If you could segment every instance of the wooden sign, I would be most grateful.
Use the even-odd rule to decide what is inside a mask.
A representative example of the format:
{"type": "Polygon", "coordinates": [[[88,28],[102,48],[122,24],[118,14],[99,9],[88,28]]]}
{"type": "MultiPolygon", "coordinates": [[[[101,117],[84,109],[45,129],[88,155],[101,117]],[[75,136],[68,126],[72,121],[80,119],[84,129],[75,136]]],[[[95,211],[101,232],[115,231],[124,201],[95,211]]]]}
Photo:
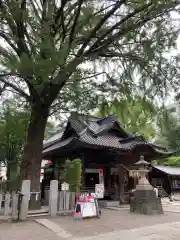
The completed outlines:
{"type": "Polygon", "coordinates": [[[95,194],[96,198],[100,199],[103,198],[104,198],[104,184],[95,184],[95,194]]]}
{"type": "Polygon", "coordinates": [[[69,191],[69,184],[65,182],[61,184],[61,190],[64,191],[69,191]]]}

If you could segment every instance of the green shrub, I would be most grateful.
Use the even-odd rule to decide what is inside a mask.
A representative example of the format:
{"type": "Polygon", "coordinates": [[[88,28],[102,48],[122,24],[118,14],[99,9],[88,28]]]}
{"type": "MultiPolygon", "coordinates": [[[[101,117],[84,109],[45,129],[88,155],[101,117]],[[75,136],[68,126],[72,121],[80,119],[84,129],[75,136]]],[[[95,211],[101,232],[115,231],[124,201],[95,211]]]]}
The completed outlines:
{"type": "Polygon", "coordinates": [[[82,168],[82,164],[80,159],[74,159],[76,160],[66,162],[65,166],[64,181],[68,183],[69,183],[70,187],[70,191],[77,192],[78,192],[80,191],[81,181],[82,168]]]}

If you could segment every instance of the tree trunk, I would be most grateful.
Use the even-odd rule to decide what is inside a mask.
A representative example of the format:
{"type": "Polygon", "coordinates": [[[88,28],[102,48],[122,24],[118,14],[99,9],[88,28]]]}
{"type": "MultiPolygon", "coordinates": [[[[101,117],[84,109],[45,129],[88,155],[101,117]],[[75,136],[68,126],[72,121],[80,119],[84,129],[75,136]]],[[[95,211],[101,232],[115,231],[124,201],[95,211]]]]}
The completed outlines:
{"type": "MultiPolygon", "coordinates": [[[[22,180],[31,180],[31,191],[34,192],[40,192],[40,173],[42,157],[43,142],[45,130],[46,125],[49,111],[49,108],[45,106],[33,106],[31,109],[31,115],[27,132],[27,138],[23,153],[22,159],[21,174],[22,180]]],[[[34,199],[35,195],[34,196],[32,195],[34,199]]]]}
{"type": "Polygon", "coordinates": [[[7,180],[10,180],[10,165],[8,161],[7,163],[7,167],[6,176],[7,180]]]}
{"type": "Polygon", "coordinates": [[[17,165],[15,161],[10,162],[9,160],[7,163],[7,171],[6,175],[7,179],[7,187],[8,191],[17,191],[19,188],[19,180],[17,172],[17,165]]]}

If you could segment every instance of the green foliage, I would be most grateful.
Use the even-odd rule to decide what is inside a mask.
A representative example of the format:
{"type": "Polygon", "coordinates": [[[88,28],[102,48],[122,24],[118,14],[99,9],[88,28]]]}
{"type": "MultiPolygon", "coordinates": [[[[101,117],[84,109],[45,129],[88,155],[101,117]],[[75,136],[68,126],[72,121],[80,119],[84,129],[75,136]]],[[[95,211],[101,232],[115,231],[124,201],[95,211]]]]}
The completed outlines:
{"type": "Polygon", "coordinates": [[[148,139],[152,139],[155,135],[155,125],[156,107],[149,101],[142,98],[138,96],[134,97],[129,97],[121,99],[120,100],[116,99],[111,103],[105,102],[101,105],[97,114],[103,116],[111,114],[115,114],[118,120],[126,130],[132,133],[137,133],[143,135],[144,135],[144,137],[148,139]]]}
{"type": "Polygon", "coordinates": [[[164,146],[168,148],[172,151],[175,151],[177,156],[180,154],[180,127],[178,113],[174,112],[174,109],[163,109],[160,113],[159,111],[158,120],[159,133],[156,139],[156,143],[161,145],[164,144],[164,146]]]}
{"type": "MultiPolygon", "coordinates": [[[[29,110],[24,110],[24,108],[19,107],[15,99],[9,99],[8,101],[4,102],[0,110],[0,162],[3,162],[7,168],[7,174],[8,182],[13,183],[9,185],[12,185],[20,171],[19,167],[20,165],[20,160],[24,144],[26,140],[27,129],[29,122],[29,110]]],[[[48,137],[55,132],[53,123],[49,122],[48,121],[46,129],[46,136],[48,137]]]]}
{"type": "Polygon", "coordinates": [[[10,176],[19,174],[18,173],[18,169],[20,157],[22,152],[24,143],[26,139],[26,133],[29,120],[29,112],[20,110],[16,110],[15,106],[10,102],[4,106],[4,107],[1,112],[0,119],[1,124],[0,125],[0,161],[4,162],[7,168],[7,176],[10,180],[10,176]],[[13,169],[14,173],[10,170],[13,169]]]}
{"type": "Polygon", "coordinates": [[[154,161],[154,164],[162,165],[166,165],[180,167],[180,157],[178,156],[173,156],[168,158],[157,160],[154,161]]]}
{"type": "Polygon", "coordinates": [[[81,182],[81,175],[82,167],[81,160],[79,159],[75,159],[70,162],[66,163],[65,168],[64,181],[68,183],[69,183],[70,187],[70,191],[77,192],[81,191],[80,190],[81,182]]]}
{"type": "Polygon", "coordinates": [[[12,191],[16,191],[16,192],[20,190],[21,184],[21,182],[20,175],[14,174],[9,180],[7,179],[8,180],[3,180],[0,184],[0,191],[3,190],[1,191],[6,191],[10,192],[12,191]]]}
{"type": "Polygon", "coordinates": [[[27,139],[31,141],[25,149],[24,162],[24,176],[32,175],[34,171],[30,167],[33,159],[36,166],[40,166],[42,145],[45,129],[45,124],[50,111],[54,112],[60,107],[61,113],[74,108],[86,111],[102,102],[104,97],[111,99],[115,94],[125,95],[139,92],[147,94],[152,98],[156,95],[165,93],[165,88],[172,79],[172,75],[177,76],[177,67],[166,59],[164,53],[173,46],[177,38],[178,30],[172,19],[171,11],[178,12],[180,6],[177,1],[158,0],[150,1],[139,1],[129,0],[125,1],[87,0],[62,1],[46,0],[42,1],[36,0],[27,1],[0,1],[0,39],[3,43],[0,47],[0,82],[7,85],[9,89],[15,91],[28,101],[31,112],[31,122],[29,126],[27,139]],[[32,156],[34,149],[32,142],[37,144],[36,157],[32,156]],[[45,123],[36,127],[40,117],[45,123]],[[89,68],[89,73],[84,74],[84,68],[89,68]],[[102,73],[103,78],[94,77],[102,73]],[[37,129],[33,139],[33,129],[37,129]],[[77,79],[76,71],[80,72],[77,79]],[[111,67],[109,73],[107,69],[111,67]],[[89,77],[90,72],[93,76],[89,77]]]}
{"type": "Polygon", "coordinates": [[[47,139],[51,137],[56,133],[57,133],[57,129],[54,122],[49,120],[46,124],[45,134],[44,138],[47,139]]]}
{"type": "MultiPolygon", "coordinates": [[[[71,1],[64,1],[61,7],[58,1],[50,0],[41,2],[34,0],[21,4],[17,1],[6,1],[1,3],[1,13],[0,11],[1,29],[0,38],[6,43],[0,47],[1,63],[3,72],[8,73],[7,78],[2,78],[0,81],[5,82],[15,91],[27,98],[32,104],[36,95],[36,101],[40,100],[42,104],[50,105],[59,97],[59,109],[65,108],[66,110],[75,105],[79,107],[84,105],[84,101],[77,101],[79,97],[84,100],[88,95],[88,99],[93,96],[93,107],[97,102],[97,96],[108,90],[113,94],[113,91],[119,92],[123,89],[125,85],[134,90],[138,89],[147,93],[152,96],[157,87],[159,92],[164,93],[164,87],[169,80],[172,80],[172,73],[176,73],[176,68],[162,55],[169,49],[175,46],[178,30],[169,12],[179,10],[179,4],[175,1],[166,1],[168,0],[146,2],[130,0],[128,1],[114,1],[111,3],[104,0],[97,1],[93,0],[71,1]],[[88,75],[84,73],[84,68],[81,63],[85,63],[91,74],[104,72],[101,80],[92,77],[90,81],[83,81],[88,75]],[[110,64],[111,66],[111,74],[104,70],[110,64]],[[135,75],[138,81],[138,88],[134,82],[135,75]],[[31,96],[29,99],[26,89],[27,87],[31,96]],[[88,67],[94,65],[94,61],[96,65],[94,69],[88,67]],[[95,86],[98,91],[92,91],[95,86]],[[76,74],[79,70],[78,80],[76,74]],[[75,100],[78,104],[73,104],[75,100]]],[[[87,107],[91,107],[87,100],[87,107]]]]}

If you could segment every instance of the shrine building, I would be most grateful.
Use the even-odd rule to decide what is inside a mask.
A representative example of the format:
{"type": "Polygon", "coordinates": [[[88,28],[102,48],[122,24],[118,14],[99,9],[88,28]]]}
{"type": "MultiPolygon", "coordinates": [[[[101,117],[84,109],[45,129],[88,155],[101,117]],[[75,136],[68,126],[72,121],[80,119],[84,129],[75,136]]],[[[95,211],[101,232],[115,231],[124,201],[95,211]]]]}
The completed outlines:
{"type": "Polygon", "coordinates": [[[82,184],[81,191],[94,191],[95,184],[103,183],[105,187],[105,198],[108,199],[116,200],[120,198],[125,198],[126,194],[130,190],[136,187],[138,179],[130,174],[135,167],[135,163],[143,156],[145,160],[151,163],[152,160],[156,159],[165,158],[172,155],[172,153],[167,151],[167,149],[157,146],[145,140],[143,136],[126,132],[126,131],[116,119],[115,115],[111,115],[106,117],[100,117],[88,116],[76,113],[72,113],[67,122],[66,126],[58,133],[47,141],[44,141],[43,152],[43,159],[52,160],[52,172],[51,179],[59,179],[59,171],[57,171],[59,165],[65,162],[67,159],[72,160],[78,158],[80,158],[82,162],[82,184]]]}

